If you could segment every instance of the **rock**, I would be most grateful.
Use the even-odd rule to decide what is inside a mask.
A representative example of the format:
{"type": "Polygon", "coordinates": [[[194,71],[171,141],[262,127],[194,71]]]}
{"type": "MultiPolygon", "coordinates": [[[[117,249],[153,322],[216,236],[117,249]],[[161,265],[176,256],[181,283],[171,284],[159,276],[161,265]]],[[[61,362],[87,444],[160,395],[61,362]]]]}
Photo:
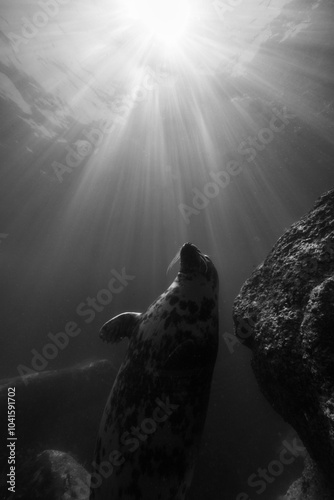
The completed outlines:
{"type": "MultiPolygon", "coordinates": [[[[1,429],[7,429],[7,387],[15,387],[17,454],[24,454],[28,449],[36,453],[48,449],[64,450],[74,454],[82,462],[90,463],[92,459],[97,432],[104,407],[117,372],[111,362],[106,360],[100,360],[62,370],[46,371],[13,379],[0,381],[0,417],[1,429]]],[[[1,449],[6,451],[4,435],[1,449]]],[[[0,462],[5,458],[0,455],[0,462]]]]}
{"type": "Polygon", "coordinates": [[[88,500],[89,496],[89,474],[70,454],[55,450],[46,450],[34,457],[30,457],[19,464],[17,475],[20,483],[20,487],[16,492],[14,498],[17,500],[88,500]]]}
{"type": "Polygon", "coordinates": [[[305,469],[301,478],[295,481],[290,487],[287,493],[282,500],[330,500],[333,498],[325,482],[323,475],[312,460],[309,457],[306,461],[305,469]]]}
{"type": "Polygon", "coordinates": [[[314,209],[293,225],[277,242],[263,264],[259,266],[245,283],[235,301],[233,315],[236,334],[239,340],[253,352],[252,367],[261,390],[273,407],[297,432],[315,463],[323,473],[334,494],[334,304],[334,189],[323,195],[316,203],[314,209]]]}

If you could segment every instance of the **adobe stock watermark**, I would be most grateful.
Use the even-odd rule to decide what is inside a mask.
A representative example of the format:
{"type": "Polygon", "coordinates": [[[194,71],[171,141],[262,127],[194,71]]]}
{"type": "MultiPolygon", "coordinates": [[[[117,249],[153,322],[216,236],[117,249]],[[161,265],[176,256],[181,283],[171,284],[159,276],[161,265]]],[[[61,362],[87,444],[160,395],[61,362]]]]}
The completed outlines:
{"type": "MultiPolygon", "coordinates": [[[[298,438],[294,438],[290,444],[286,439],[282,442],[283,447],[279,454],[278,458],[271,461],[266,468],[259,467],[256,472],[250,475],[247,480],[248,487],[254,488],[257,495],[261,495],[267,488],[268,484],[272,484],[277,478],[282,475],[286,467],[294,463],[297,458],[305,455],[306,450],[302,443],[298,438]]],[[[237,495],[236,500],[251,500],[251,498],[246,492],[242,492],[237,495]]]]}
{"type": "Polygon", "coordinates": [[[62,162],[52,161],[52,170],[59,183],[63,182],[64,176],[70,174],[91,156],[96,149],[101,146],[106,135],[118,132],[125,123],[131,111],[135,107],[140,103],[148,100],[149,93],[155,90],[168,76],[165,71],[162,64],[155,70],[148,66],[144,68],[144,75],[141,84],[136,86],[128,93],[118,96],[113,100],[111,117],[110,121],[101,121],[96,128],[88,128],[83,131],[83,137],[78,140],[72,145],[66,145],[67,154],[62,162]]]}
{"type": "Polygon", "coordinates": [[[54,18],[59,14],[60,6],[67,4],[71,1],[69,0],[40,0],[37,2],[41,9],[35,12],[30,18],[26,17],[21,17],[21,34],[19,35],[10,31],[6,36],[10,39],[13,49],[17,54],[22,44],[25,45],[38,34],[40,30],[44,28],[49,23],[50,19],[54,18]]]}
{"type": "MultiPolygon", "coordinates": [[[[50,361],[55,359],[58,356],[59,352],[64,350],[70,343],[70,339],[78,336],[83,331],[74,320],[66,323],[62,331],[54,334],[50,331],[47,335],[49,342],[44,345],[40,353],[35,348],[31,350],[32,358],[29,366],[20,364],[16,367],[26,386],[29,382],[29,378],[23,376],[39,373],[46,369],[50,361]]],[[[76,308],[76,312],[79,317],[84,317],[85,324],[90,324],[95,318],[97,313],[102,312],[106,306],[111,303],[115,295],[119,294],[128,286],[128,282],[136,278],[127,274],[124,267],[120,273],[115,270],[111,270],[112,276],[107,285],[107,287],[100,290],[95,297],[87,297],[84,301],[79,303],[76,308]]]]}
{"type": "Polygon", "coordinates": [[[161,397],[155,399],[156,406],[152,414],[151,418],[144,418],[138,427],[133,426],[122,434],[120,438],[120,444],[123,445],[123,452],[117,449],[113,450],[109,453],[108,460],[102,462],[98,464],[93,460],[92,465],[94,471],[91,475],[90,486],[81,481],[76,487],[76,493],[80,493],[89,494],[90,488],[95,489],[100,487],[104,480],[109,478],[113,473],[114,469],[122,466],[126,461],[126,456],[124,456],[124,450],[128,453],[134,453],[147,439],[151,435],[155,433],[159,425],[167,420],[180,406],[176,404],[172,404],[167,396],[164,403],[161,397]]]}
{"type": "MultiPolygon", "coordinates": [[[[212,182],[208,182],[200,191],[198,188],[192,188],[193,197],[191,206],[183,203],[177,205],[186,224],[190,224],[190,216],[197,215],[209,205],[210,201],[218,196],[221,190],[226,188],[231,182],[232,178],[237,176],[245,169],[245,164],[241,163],[237,160],[231,160],[226,164],[226,169],[216,172],[209,172],[212,182]]],[[[246,156],[245,160],[250,164],[257,156],[259,151],[263,151],[273,140],[276,134],[283,131],[284,129],[296,116],[288,111],[285,106],[281,111],[276,108],[272,109],[273,115],[269,122],[269,126],[261,129],[256,136],[249,136],[239,144],[237,151],[241,156],[246,156]]]]}

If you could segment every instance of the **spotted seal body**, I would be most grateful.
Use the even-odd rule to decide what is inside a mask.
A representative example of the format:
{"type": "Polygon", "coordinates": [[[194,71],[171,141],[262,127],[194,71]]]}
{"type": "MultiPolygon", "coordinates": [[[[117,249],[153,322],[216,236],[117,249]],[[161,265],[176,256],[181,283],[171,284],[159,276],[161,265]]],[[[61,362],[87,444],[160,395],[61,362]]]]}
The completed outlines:
{"type": "Polygon", "coordinates": [[[180,271],[171,286],[143,313],[124,313],[110,320],[102,327],[100,335],[105,341],[116,342],[127,336],[130,341],[126,356],[113,386],[103,414],[95,450],[94,471],[91,478],[90,500],[184,500],[192,479],[193,471],[207,412],[211,380],[218,349],[218,276],[212,261],[189,242],[180,249],[180,271]]]}

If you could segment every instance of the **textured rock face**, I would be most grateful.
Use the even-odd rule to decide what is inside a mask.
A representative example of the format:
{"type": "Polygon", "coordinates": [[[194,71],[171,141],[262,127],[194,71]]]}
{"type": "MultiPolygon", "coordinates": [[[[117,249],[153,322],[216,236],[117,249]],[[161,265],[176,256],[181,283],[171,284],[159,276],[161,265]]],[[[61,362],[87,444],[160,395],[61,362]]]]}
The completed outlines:
{"type": "MultiPolygon", "coordinates": [[[[2,430],[7,427],[7,387],[15,387],[17,443],[16,454],[16,475],[17,481],[15,499],[26,500],[67,500],[71,499],[87,500],[89,496],[89,474],[78,462],[85,463],[90,469],[96,439],[96,435],[104,406],[117,372],[112,363],[107,360],[96,360],[88,363],[61,370],[53,370],[0,381],[0,422],[2,430]],[[74,455],[75,459],[68,453],[57,451],[64,449],[74,455]],[[54,449],[46,449],[51,445],[54,449]]],[[[6,447],[7,441],[4,433],[0,456],[0,498],[7,498],[7,476],[8,468],[6,447]]]]}
{"type": "Polygon", "coordinates": [[[319,466],[330,483],[334,495],[334,284],[334,189],[318,200],[313,210],[292,226],[277,242],[263,264],[258,267],[242,288],[234,304],[234,320],[237,338],[253,351],[252,367],[261,390],[277,412],[295,428],[312,458],[319,466]]]}
{"type": "Polygon", "coordinates": [[[283,500],[332,500],[333,497],[324,481],[323,475],[321,473],[310,459],[306,459],[305,469],[301,478],[295,481],[290,487],[283,500]]]}
{"type": "Polygon", "coordinates": [[[20,461],[18,465],[17,476],[19,479],[19,491],[16,492],[15,498],[22,500],[88,500],[89,496],[89,490],[88,486],[90,477],[88,473],[70,454],[55,450],[46,450],[36,456],[31,456],[25,461],[20,461]]]}

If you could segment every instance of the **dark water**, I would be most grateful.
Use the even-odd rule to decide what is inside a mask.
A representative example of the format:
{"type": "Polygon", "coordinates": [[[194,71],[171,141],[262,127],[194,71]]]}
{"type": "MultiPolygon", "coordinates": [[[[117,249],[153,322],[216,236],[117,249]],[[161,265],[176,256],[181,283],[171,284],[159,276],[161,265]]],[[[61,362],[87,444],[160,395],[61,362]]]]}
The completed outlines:
{"type": "MultiPolygon", "coordinates": [[[[175,279],[176,266],[166,275],[168,265],[183,242],[191,241],[212,258],[220,275],[220,346],[203,443],[190,496],[191,500],[278,500],[304,467],[301,456],[259,484],[258,470],[278,460],[285,443],[294,441],[295,433],[271,408],[259,392],[250,367],[250,354],[245,347],[226,343],[233,330],[231,314],[234,299],[244,281],[263,260],[283,231],[312,207],[318,196],[333,186],[333,113],[333,5],[331,1],[305,1],[193,2],[191,22],[181,41],[168,53],[146,25],[130,17],[125,10],[126,2],[75,0],[61,2],[1,0],[0,27],[1,182],[0,187],[1,339],[1,378],[15,377],[32,368],[33,356],[43,351],[53,335],[71,328],[77,332],[65,348],[45,351],[43,370],[56,370],[103,358],[111,359],[117,369],[121,364],[126,346],[109,347],[101,343],[96,332],[107,319],[123,311],[143,311],[175,279]],[[113,277],[113,293],[104,292],[113,277]]],[[[50,444],[54,433],[62,431],[50,426],[50,444]]],[[[72,394],[73,412],[78,403],[72,394]]],[[[78,416],[77,431],[82,426],[78,416]]]]}

